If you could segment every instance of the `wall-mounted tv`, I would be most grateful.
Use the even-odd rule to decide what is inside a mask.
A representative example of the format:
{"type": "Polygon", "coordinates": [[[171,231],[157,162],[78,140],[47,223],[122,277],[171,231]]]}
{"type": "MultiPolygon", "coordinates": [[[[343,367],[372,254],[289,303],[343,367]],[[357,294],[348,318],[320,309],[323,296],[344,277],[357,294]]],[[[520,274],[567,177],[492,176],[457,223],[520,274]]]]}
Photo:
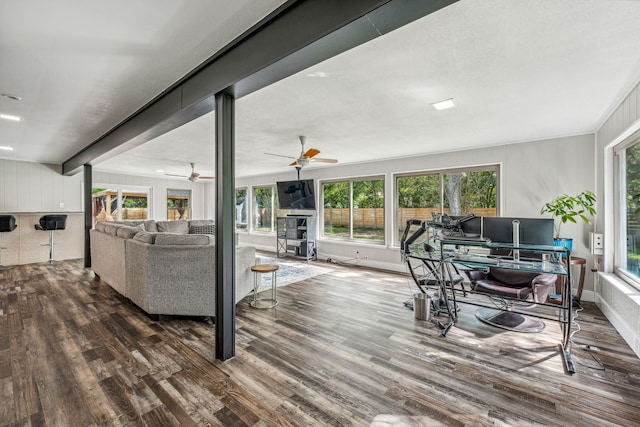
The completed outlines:
{"type": "Polygon", "coordinates": [[[314,188],[314,183],[313,179],[308,179],[304,180],[277,182],[278,198],[280,209],[291,209],[312,210],[316,209],[315,195],[314,188]]]}

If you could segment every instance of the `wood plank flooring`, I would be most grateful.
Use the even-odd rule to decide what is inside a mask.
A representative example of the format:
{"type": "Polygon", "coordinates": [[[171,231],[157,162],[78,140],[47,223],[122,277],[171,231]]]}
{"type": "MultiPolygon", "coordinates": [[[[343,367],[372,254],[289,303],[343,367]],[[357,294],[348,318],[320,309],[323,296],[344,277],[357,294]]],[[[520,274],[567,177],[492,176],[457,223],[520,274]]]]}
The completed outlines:
{"type": "Polygon", "coordinates": [[[27,265],[0,272],[0,426],[330,426],[449,425],[640,426],[640,362],[595,305],[587,303],[578,318],[581,330],[573,336],[577,375],[566,375],[559,351],[560,327],[551,321],[540,334],[520,334],[496,329],[476,321],[473,307],[462,304],[459,323],[443,338],[433,323],[414,320],[413,313],[401,304],[415,291],[410,277],[367,269],[331,265],[333,272],[280,288],[278,308],[267,310],[252,309],[248,297],[237,306],[236,358],[222,363],[214,359],[214,327],[194,319],[171,318],[155,322],[97,278],[77,260],[55,266],[27,265]],[[590,369],[591,354],[604,366],[604,370],[590,369]],[[579,346],[596,347],[591,353],[579,346]]]}

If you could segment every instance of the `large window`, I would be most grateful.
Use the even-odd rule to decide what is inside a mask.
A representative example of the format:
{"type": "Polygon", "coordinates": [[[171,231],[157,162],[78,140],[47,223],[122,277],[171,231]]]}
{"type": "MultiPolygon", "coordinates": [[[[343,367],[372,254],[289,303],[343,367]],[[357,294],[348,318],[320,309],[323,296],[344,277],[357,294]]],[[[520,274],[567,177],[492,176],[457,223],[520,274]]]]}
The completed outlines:
{"type": "Polygon", "coordinates": [[[253,191],[254,209],[254,231],[263,232],[275,232],[276,217],[278,206],[276,186],[267,186],[265,187],[254,187],[253,191]]]}
{"type": "Polygon", "coordinates": [[[384,243],[384,178],[366,178],[354,180],[326,182],[322,183],[323,205],[323,237],[352,239],[380,243],[384,243]]]}
{"type": "Polygon", "coordinates": [[[464,216],[472,213],[478,216],[497,216],[498,210],[498,166],[486,166],[488,167],[469,168],[396,176],[395,184],[396,204],[396,229],[395,242],[399,244],[399,239],[406,225],[406,221],[410,219],[431,220],[435,214],[445,214],[453,216],[464,216]]]}
{"type": "Polygon", "coordinates": [[[191,219],[190,211],[191,203],[191,190],[167,189],[167,220],[186,220],[191,219]]]}
{"type": "Polygon", "coordinates": [[[123,187],[99,187],[92,188],[92,209],[93,223],[105,221],[144,220],[149,219],[150,215],[149,208],[149,188],[123,187]]]}
{"type": "Polygon", "coordinates": [[[636,140],[629,145],[616,149],[616,166],[618,178],[615,194],[619,195],[620,199],[615,201],[615,206],[619,207],[616,213],[616,247],[614,260],[617,273],[628,279],[637,286],[640,284],[640,140],[636,140]]]}
{"type": "Polygon", "coordinates": [[[247,195],[247,188],[237,188],[235,194],[235,203],[236,207],[235,212],[235,223],[236,229],[247,229],[247,206],[248,202],[247,195]]]}

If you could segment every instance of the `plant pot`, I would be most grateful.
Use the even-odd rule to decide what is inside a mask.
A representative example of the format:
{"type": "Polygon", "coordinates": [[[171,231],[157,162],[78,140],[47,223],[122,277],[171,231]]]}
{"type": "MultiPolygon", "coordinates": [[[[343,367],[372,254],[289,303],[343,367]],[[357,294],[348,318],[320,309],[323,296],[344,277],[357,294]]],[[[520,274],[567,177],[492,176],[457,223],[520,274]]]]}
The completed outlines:
{"type": "Polygon", "coordinates": [[[572,245],[573,239],[571,238],[554,238],[554,246],[566,247],[569,251],[570,253],[572,250],[572,245]]]}

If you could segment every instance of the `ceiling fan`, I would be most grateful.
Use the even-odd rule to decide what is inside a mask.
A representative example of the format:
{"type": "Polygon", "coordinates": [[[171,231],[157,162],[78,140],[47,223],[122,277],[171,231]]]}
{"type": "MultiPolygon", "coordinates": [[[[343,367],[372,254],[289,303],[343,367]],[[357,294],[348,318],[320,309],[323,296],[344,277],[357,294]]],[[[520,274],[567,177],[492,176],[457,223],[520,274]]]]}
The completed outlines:
{"type": "Polygon", "coordinates": [[[306,136],[299,136],[302,147],[299,157],[288,156],[284,155],[269,153],[264,154],[294,159],[290,166],[295,166],[296,168],[300,168],[306,166],[311,162],[333,163],[337,163],[339,161],[335,159],[320,158],[314,157],[321,152],[314,148],[310,148],[305,151],[305,146],[306,136]]]}
{"type": "Polygon", "coordinates": [[[164,174],[167,176],[172,176],[186,178],[192,182],[194,182],[200,179],[215,179],[215,177],[209,176],[201,176],[199,173],[195,172],[195,163],[190,163],[191,167],[191,175],[187,176],[183,175],[171,174],[164,174]]]}

